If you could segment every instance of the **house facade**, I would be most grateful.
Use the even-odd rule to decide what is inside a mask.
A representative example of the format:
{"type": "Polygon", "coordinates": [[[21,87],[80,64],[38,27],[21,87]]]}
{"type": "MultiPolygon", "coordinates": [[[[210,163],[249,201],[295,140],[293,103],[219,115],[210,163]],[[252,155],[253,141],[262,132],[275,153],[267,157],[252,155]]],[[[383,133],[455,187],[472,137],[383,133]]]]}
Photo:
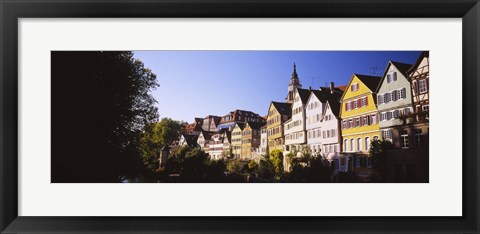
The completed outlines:
{"type": "Polygon", "coordinates": [[[231,134],[231,139],[232,153],[234,158],[238,158],[239,159],[241,158],[242,150],[242,133],[245,126],[245,123],[236,122],[231,134]]]}
{"type": "Polygon", "coordinates": [[[273,150],[277,149],[283,151],[284,140],[284,136],[283,123],[288,120],[291,116],[291,104],[287,103],[274,102],[272,101],[269,107],[267,121],[267,129],[266,127],[267,132],[268,146],[269,154],[273,150]]]}
{"type": "Polygon", "coordinates": [[[369,152],[370,142],[374,140],[380,139],[380,131],[378,119],[378,111],[375,103],[376,99],[375,91],[382,77],[354,74],[341,99],[341,108],[340,117],[342,120],[342,134],[343,154],[347,159],[348,169],[360,175],[370,175],[372,166],[371,161],[368,156],[369,152]]]}
{"type": "Polygon", "coordinates": [[[223,140],[224,134],[220,133],[214,133],[208,143],[209,147],[208,152],[207,152],[210,156],[210,158],[214,160],[218,160],[223,158],[223,140]]]}
{"type": "Polygon", "coordinates": [[[260,132],[260,128],[265,125],[265,123],[251,122],[247,122],[243,130],[242,135],[242,149],[241,160],[252,160],[255,153],[259,147],[260,145],[260,139],[261,135],[260,132]]]}
{"type": "Polygon", "coordinates": [[[291,152],[296,152],[299,156],[307,143],[306,139],[305,108],[307,102],[310,96],[311,90],[297,88],[294,93],[294,99],[292,105],[292,115],[291,119],[285,122],[283,128],[285,132],[285,137],[284,154],[287,154],[291,152]]]}
{"type": "Polygon", "coordinates": [[[215,132],[206,131],[202,131],[198,137],[197,142],[197,143],[200,147],[200,148],[206,152],[207,152],[209,147],[208,144],[209,141],[214,133],[215,132]]]}
{"type": "Polygon", "coordinates": [[[402,148],[407,149],[411,140],[409,141],[410,124],[414,121],[407,121],[407,117],[414,112],[413,107],[412,93],[410,86],[410,79],[407,72],[411,67],[413,65],[390,61],[387,66],[379,86],[377,89],[377,106],[379,114],[379,125],[381,132],[381,139],[389,141],[394,144],[395,148],[402,148]]]}
{"type": "Polygon", "coordinates": [[[321,140],[321,154],[322,156],[335,164],[335,168],[341,171],[346,171],[346,165],[341,163],[346,161],[344,160],[340,161],[340,152],[342,152],[342,134],[341,129],[340,106],[340,99],[343,93],[344,92],[334,92],[326,99],[325,106],[322,113],[320,123],[320,135],[318,136],[321,140]]]}

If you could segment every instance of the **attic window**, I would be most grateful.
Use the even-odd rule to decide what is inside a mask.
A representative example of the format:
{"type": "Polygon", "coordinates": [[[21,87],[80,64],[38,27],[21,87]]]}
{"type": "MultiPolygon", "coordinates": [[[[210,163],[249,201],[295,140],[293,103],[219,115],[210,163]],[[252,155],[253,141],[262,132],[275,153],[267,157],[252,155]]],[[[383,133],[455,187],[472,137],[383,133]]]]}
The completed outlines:
{"type": "Polygon", "coordinates": [[[352,83],[351,90],[352,91],[357,91],[359,87],[359,84],[357,83],[353,84],[352,83]]]}

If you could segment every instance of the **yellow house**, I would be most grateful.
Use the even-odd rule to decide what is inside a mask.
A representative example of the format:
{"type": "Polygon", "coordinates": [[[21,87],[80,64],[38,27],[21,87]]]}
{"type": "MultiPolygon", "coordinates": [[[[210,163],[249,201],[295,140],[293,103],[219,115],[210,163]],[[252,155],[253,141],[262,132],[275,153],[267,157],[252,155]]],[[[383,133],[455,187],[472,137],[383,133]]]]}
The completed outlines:
{"type": "Polygon", "coordinates": [[[277,149],[283,151],[284,139],[284,134],[283,123],[291,118],[291,104],[289,103],[274,102],[272,101],[269,107],[267,119],[267,130],[268,148],[269,154],[272,150],[277,149]]]}
{"type": "Polygon", "coordinates": [[[380,139],[380,133],[378,113],[376,105],[376,96],[375,92],[382,77],[354,74],[341,99],[341,110],[340,114],[342,121],[341,125],[343,142],[343,154],[347,155],[348,160],[349,170],[360,172],[368,172],[368,169],[372,167],[371,162],[368,157],[370,145],[371,141],[380,139]]]}
{"type": "Polygon", "coordinates": [[[240,122],[236,122],[231,134],[231,141],[232,153],[234,158],[241,158],[242,144],[242,135],[245,124],[240,122]]]}

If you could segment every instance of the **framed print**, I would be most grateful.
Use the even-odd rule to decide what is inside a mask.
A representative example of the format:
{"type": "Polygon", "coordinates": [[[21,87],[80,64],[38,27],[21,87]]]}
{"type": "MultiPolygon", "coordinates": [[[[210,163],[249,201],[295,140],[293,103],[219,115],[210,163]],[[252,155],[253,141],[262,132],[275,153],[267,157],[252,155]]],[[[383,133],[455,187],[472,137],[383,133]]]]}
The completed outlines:
{"type": "Polygon", "coordinates": [[[1,1],[1,9],[1,159],[0,233],[55,232],[141,233],[148,232],[429,232],[478,233],[478,108],[479,6],[478,1],[297,1],[129,1],[1,1]]]}

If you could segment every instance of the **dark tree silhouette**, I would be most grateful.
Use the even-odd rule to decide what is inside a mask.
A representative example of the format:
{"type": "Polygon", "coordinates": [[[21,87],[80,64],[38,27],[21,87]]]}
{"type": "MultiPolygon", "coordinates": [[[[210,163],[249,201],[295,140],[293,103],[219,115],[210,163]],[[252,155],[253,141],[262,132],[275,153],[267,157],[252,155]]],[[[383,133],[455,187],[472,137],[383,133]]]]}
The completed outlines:
{"type": "Polygon", "coordinates": [[[155,75],[149,69],[145,68],[142,62],[134,59],[132,52],[120,52],[56,51],[51,53],[52,95],[52,182],[119,182],[121,177],[140,173],[143,168],[138,152],[139,136],[144,127],[158,120],[157,109],[154,105],[156,100],[150,95],[150,91],[158,86],[155,75]]]}

